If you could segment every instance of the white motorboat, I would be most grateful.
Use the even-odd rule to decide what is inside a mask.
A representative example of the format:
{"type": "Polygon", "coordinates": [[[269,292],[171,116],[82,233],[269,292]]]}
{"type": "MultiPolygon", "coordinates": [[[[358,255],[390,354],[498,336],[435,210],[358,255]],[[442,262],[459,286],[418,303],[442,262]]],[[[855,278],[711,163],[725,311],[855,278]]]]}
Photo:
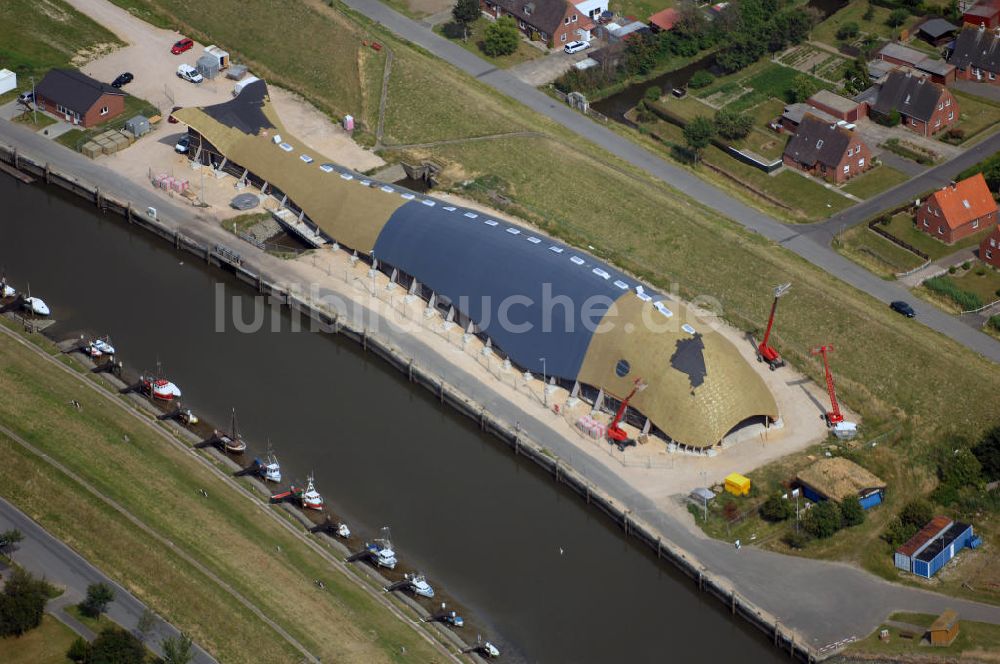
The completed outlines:
{"type": "Polygon", "coordinates": [[[342,538],[347,539],[351,537],[351,532],[347,524],[343,523],[338,523],[336,530],[336,534],[342,538]]]}
{"type": "Polygon", "coordinates": [[[322,510],[324,506],[324,500],[321,494],[315,489],[313,476],[311,474],[307,480],[307,485],[305,489],[300,495],[300,499],[303,507],[309,509],[322,510]]]}
{"type": "Polygon", "coordinates": [[[191,409],[186,409],[179,412],[178,419],[184,424],[190,426],[196,425],[201,420],[195,415],[191,409]]]}
{"type": "Polygon", "coordinates": [[[491,643],[487,641],[482,644],[482,653],[486,656],[491,658],[495,658],[500,656],[500,652],[498,648],[491,643]]]}
{"type": "Polygon", "coordinates": [[[407,577],[410,582],[410,589],[417,595],[429,598],[433,598],[435,594],[433,589],[422,574],[417,573],[407,577]]]}
{"type": "Polygon", "coordinates": [[[7,298],[16,296],[17,292],[14,288],[10,286],[5,282],[0,282],[0,297],[7,298]]]}
{"type": "Polygon", "coordinates": [[[50,314],[50,310],[46,303],[41,298],[28,296],[24,300],[24,308],[37,316],[47,316],[50,314]]]}
{"type": "Polygon", "coordinates": [[[103,339],[96,339],[90,342],[85,346],[84,350],[86,354],[93,358],[100,357],[104,355],[114,355],[116,351],[108,338],[103,339]]]}
{"type": "Polygon", "coordinates": [[[163,378],[143,377],[139,377],[143,391],[154,399],[165,401],[171,401],[181,396],[181,391],[177,386],[168,380],[163,378]]]}
{"type": "Polygon", "coordinates": [[[276,457],[273,453],[269,453],[263,462],[259,459],[254,459],[257,465],[259,477],[270,482],[280,483],[282,478],[281,469],[276,457]]]}
{"type": "Polygon", "coordinates": [[[374,554],[374,560],[379,567],[384,567],[390,569],[394,569],[398,561],[392,546],[389,534],[389,528],[385,526],[382,530],[382,537],[374,540],[374,542],[367,545],[368,550],[374,554]]]}

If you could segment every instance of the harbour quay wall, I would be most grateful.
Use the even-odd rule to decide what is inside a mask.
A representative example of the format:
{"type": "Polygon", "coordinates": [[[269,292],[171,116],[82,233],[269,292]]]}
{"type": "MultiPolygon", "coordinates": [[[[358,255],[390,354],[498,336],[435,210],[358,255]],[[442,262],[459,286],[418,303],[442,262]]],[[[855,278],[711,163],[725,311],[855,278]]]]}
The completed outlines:
{"type": "Polygon", "coordinates": [[[443,404],[448,405],[477,423],[481,430],[494,436],[511,448],[515,455],[528,458],[560,484],[576,493],[588,504],[601,511],[623,530],[624,534],[644,544],[661,560],[671,563],[703,591],[720,601],[735,617],[743,618],[770,638],[775,647],[787,652],[791,659],[803,662],[818,662],[836,654],[839,648],[817,650],[761,608],[744,598],[722,577],[714,573],[686,551],[662,536],[563,461],[530,439],[517,427],[503,420],[398,350],[382,332],[373,333],[364,327],[318,308],[264,273],[253,272],[235,253],[204,245],[195,239],[168,227],[155,217],[112,195],[48,164],[41,164],[12,147],[0,146],[0,160],[19,170],[81,197],[102,210],[121,215],[127,222],[148,230],[179,250],[186,251],[229,272],[261,294],[272,296],[289,308],[316,322],[322,331],[345,336],[407,375],[408,380],[427,389],[443,404]]]}

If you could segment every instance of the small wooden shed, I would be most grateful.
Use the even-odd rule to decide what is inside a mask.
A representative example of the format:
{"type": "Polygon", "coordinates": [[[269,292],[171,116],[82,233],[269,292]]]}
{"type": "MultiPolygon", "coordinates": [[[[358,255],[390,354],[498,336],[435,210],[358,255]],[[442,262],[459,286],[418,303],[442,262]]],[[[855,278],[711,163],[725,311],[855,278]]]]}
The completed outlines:
{"type": "Polygon", "coordinates": [[[947,609],[936,619],[928,629],[929,639],[932,646],[948,646],[954,641],[959,632],[959,621],[957,612],[951,609],[947,609]]]}

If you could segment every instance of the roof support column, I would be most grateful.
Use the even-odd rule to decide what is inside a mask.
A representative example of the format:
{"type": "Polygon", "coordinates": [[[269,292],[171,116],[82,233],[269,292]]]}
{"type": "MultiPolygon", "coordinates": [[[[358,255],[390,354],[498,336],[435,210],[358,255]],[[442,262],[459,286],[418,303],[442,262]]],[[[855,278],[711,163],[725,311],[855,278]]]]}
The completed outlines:
{"type": "Polygon", "coordinates": [[[604,392],[603,388],[601,388],[596,398],[593,406],[591,410],[592,415],[600,411],[603,406],[604,398],[604,392]]]}

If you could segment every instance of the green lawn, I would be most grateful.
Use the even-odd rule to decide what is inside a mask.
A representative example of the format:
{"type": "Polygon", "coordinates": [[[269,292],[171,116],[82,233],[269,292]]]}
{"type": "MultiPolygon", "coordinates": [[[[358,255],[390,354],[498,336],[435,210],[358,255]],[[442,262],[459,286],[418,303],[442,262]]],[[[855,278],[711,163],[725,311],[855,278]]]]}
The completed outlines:
{"type": "Polygon", "coordinates": [[[13,122],[25,125],[31,127],[36,130],[40,130],[57,122],[58,121],[43,113],[40,112],[36,114],[31,111],[25,111],[13,118],[13,122]]]}
{"type": "Polygon", "coordinates": [[[863,174],[850,180],[841,190],[864,199],[871,197],[909,180],[909,176],[884,164],[874,168],[863,174]]]}
{"type": "Polygon", "coordinates": [[[893,217],[888,225],[882,228],[894,236],[927,253],[931,260],[937,260],[965,248],[978,245],[985,236],[991,232],[989,228],[949,245],[936,239],[929,234],[917,229],[913,221],[913,216],[905,211],[893,217]]]}
{"type": "Polygon", "coordinates": [[[970,95],[957,91],[953,91],[960,108],[960,122],[957,127],[964,131],[964,137],[966,141],[1000,122],[1000,106],[988,100],[970,95]]]}
{"type": "Polygon", "coordinates": [[[68,664],[66,653],[77,635],[68,627],[48,614],[43,616],[41,626],[19,637],[8,637],[0,639],[0,662],[7,664],[68,664]]]}
{"type": "Polygon", "coordinates": [[[655,13],[665,8],[677,6],[676,0],[611,0],[609,4],[609,10],[626,17],[632,17],[639,21],[646,22],[649,17],[655,13]]]}
{"type": "Polygon", "coordinates": [[[470,26],[467,40],[463,38],[463,32],[461,26],[452,22],[447,22],[434,27],[434,31],[482,58],[501,68],[508,68],[545,55],[545,51],[525,42],[523,38],[519,40],[517,50],[511,55],[496,57],[487,55],[483,50],[483,42],[485,38],[485,30],[493,22],[485,17],[481,17],[470,26]]]}
{"type": "Polygon", "coordinates": [[[55,141],[71,149],[76,150],[85,142],[82,138],[88,133],[82,129],[70,129],[70,130],[55,138],[55,141]]]}
{"type": "Polygon", "coordinates": [[[813,29],[811,36],[812,40],[824,42],[832,46],[837,47],[844,43],[836,39],[836,34],[839,28],[846,23],[852,22],[857,24],[861,33],[873,35],[883,39],[889,39],[897,37],[903,28],[911,29],[921,21],[920,17],[910,16],[900,28],[892,28],[885,24],[891,10],[878,6],[873,6],[874,12],[872,20],[866,22],[863,17],[868,8],[868,3],[862,0],[855,0],[842,9],[836,12],[813,29]]]}
{"type": "Polygon", "coordinates": [[[831,87],[828,83],[809,75],[765,59],[737,73],[718,78],[710,85],[698,91],[697,96],[706,99],[717,93],[723,93],[740,88],[750,90],[724,105],[728,108],[740,111],[750,109],[768,101],[772,98],[789,102],[792,83],[799,75],[811,78],[818,89],[831,87]]]}
{"type": "Polygon", "coordinates": [[[18,74],[18,85],[23,91],[31,88],[30,76],[34,75],[37,82],[50,68],[70,66],[78,56],[122,46],[122,42],[113,34],[76,10],[62,0],[4,0],[0,5],[0,64],[18,74]]]}
{"type": "MultiPolygon", "coordinates": [[[[920,638],[908,639],[900,637],[900,630],[892,626],[882,625],[866,638],[849,645],[847,652],[862,654],[883,658],[896,658],[907,655],[912,655],[917,657],[952,658],[964,655],[978,660],[981,656],[991,660],[990,654],[1000,652],[1000,626],[964,620],[959,613],[959,633],[954,642],[948,646],[927,647],[920,644],[920,638]],[[882,628],[888,628],[890,636],[887,642],[880,641],[879,633],[882,628]]],[[[934,615],[899,612],[892,615],[889,619],[927,628],[938,617],[934,615]]]]}
{"type": "Polygon", "coordinates": [[[115,626],[117,624],[106,615],[102,614],[96,618],[85,615],[77,605],[69,605],[63,610],[68,614],[89,628],[97,634],[104,629],[115,626]]]}
{"type": "Polygon", "coordinates": [[[909,271],[925,263],[922,258],[882,237],[869,229],[866,224],[861,224],[846,231],[835,246],[839,252],[884,278],[893,278],[895,274],[909,271]]]}
{"type": "Polygon", "coordinates": [[[955,275],[947,275],[961,289],[975,294],[980,297],[983,303],[987,304],[1000,299],[1000,272],[994,268],[978,261],[972,261],[971,269],[965,270],[960,269],[955,275]]]}

